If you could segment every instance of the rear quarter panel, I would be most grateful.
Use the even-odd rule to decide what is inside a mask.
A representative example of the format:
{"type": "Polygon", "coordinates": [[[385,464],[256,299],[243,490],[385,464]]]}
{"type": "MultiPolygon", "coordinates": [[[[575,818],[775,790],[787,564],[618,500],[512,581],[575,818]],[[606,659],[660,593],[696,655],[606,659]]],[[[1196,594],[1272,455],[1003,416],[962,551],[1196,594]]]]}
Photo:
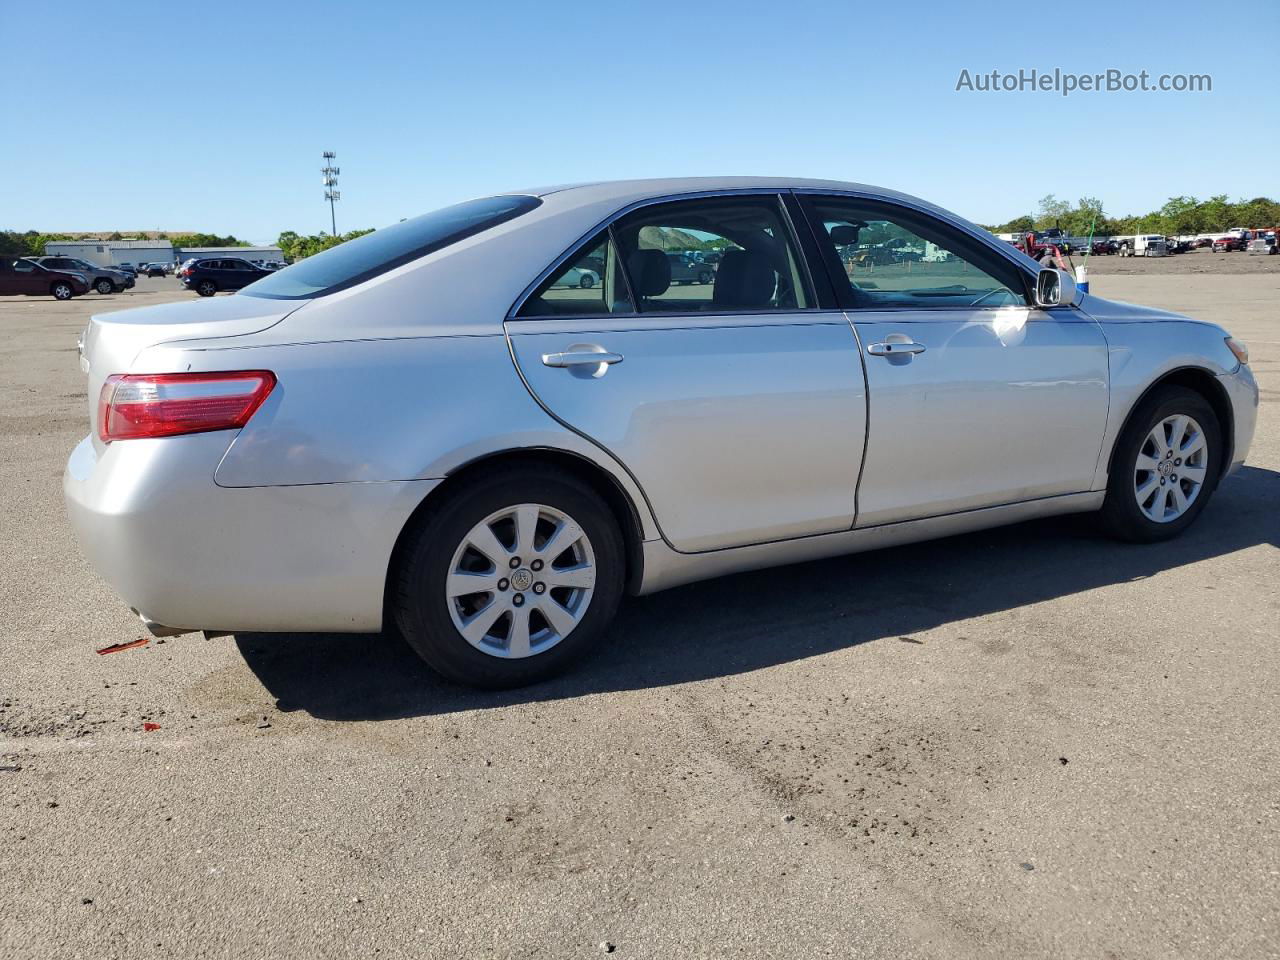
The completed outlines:
{"type": "Polygon", "coordinates": [[[220,487],[252,487],[438,479],[475,460],[508,450],[556,449],[582,456],[611,474],[635,504],[646,538],[657,534],[643,496],[624,469],[599,447],[562,427],[535,402],[517,374],[503,334],[469,336],[445,336],[192,349],[181,345],[153,348],[140,358],[134,369],[165,370],[271,369],[279,384],[249,424],[237,435],[216,469],[214,480],[220,487]]]}

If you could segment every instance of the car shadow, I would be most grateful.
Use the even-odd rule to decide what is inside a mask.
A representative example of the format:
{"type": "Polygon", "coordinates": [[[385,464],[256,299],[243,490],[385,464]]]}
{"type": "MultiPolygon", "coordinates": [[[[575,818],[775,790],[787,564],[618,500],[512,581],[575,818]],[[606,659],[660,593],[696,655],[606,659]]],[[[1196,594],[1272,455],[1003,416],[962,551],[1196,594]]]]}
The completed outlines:
{"type": "Polygon", "coordinates": [[[1057,517],[941,540],[732,576],[625,601],[609,636],[597,653],[568,675],[527,688],[497,693],[479,692],[444,681],[422,664],[399,638],[385,635],[295,634],[241,634],[235,640],[249,666],[284,711],[300,710],[327,720],[379,720],[489,708],[603,692],[656,687],[746,672],[886,638],[905,638],[937,626],[1146,577],[1264,543],[1280,547],[1280,473],[1247,466],[1225,481],[1198,522],[1179,539],[1156,545],[1128,545],[1099,536],[1089,516],[1057,517]]]}

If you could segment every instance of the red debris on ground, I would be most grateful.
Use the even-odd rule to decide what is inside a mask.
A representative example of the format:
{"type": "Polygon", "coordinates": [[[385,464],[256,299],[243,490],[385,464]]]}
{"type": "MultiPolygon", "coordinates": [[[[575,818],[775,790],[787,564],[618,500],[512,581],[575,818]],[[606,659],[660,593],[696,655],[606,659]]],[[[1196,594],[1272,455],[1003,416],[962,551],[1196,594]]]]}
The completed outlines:
{"type": "Polygon", "coordinates": [[[137,640],[125,643],[121,643],[101,648],[96,651],[99,655],[109,654],[144,646],[150,643],[149,638],[137,638],[137,640]]]}
{"type": "Polygon", "coordinates": [[[152,732],[160,729],[160,724],[153,722],[143,722],[143,732],[152,732]]]}

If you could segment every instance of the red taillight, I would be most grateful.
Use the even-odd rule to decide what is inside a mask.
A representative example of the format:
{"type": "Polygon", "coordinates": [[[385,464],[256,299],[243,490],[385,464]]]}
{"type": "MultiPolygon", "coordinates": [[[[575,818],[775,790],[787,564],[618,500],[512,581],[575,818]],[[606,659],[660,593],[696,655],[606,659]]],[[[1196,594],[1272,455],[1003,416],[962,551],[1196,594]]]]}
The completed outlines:
{"type": "Polygon", "coordinates": [[[244,427],[274,388],[277,379],[272,372],[259,370],[211,373],[112,375],[104,383],[100,396],[98,423],[99,436],[105,444],[116,440],[179,435],[244,427]]]}

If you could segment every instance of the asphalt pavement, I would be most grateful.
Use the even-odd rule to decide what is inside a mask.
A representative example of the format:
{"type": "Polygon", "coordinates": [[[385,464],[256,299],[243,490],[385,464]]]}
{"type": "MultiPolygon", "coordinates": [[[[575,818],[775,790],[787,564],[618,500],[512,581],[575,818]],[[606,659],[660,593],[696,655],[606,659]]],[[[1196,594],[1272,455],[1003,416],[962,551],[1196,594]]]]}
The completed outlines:
{"type": "Polygon", "coordinates": [[[575,674],[526,690],[486,695],[445,684],[395,641],[372,636],[185,636],[102,656],[95,649],[140,638],[139,624],[81,557],[63,512],[60,479],[67,454],[87,429],[85,385],[74,341],[90,312],[189,297],[172,279],[143,281],[128,294],[72,300],[0,299],[0,656],[0,958],[648,957],[1071,958],[1280,957],[1280,421],[1280,269],[1248,275],[1098,275],[1094,292],[1215,319],[1249,342],[1263,399],[1250,465],[1224,483],[1192,531],[1166,545],[1128,546],[1097,537],[1086,518],[1060,518],[926,544],[732,577],[626,602],[609,642],[575,674]]]}

